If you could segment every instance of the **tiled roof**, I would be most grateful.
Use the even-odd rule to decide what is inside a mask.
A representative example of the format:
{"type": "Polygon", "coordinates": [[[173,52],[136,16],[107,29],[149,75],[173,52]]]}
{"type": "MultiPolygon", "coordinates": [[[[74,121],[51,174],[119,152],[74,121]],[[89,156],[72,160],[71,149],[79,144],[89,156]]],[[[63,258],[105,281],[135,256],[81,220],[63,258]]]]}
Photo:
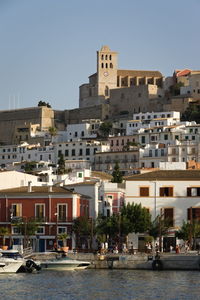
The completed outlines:
{"type": "Polygon", "coordinates": [[[117,70],[117,75],[120,76],[130,76],[137,77],[135,76],[142,77],[162,77],[164,76],[160,73],[162,72],[156,71],[140,70],[117,70]]]}
{"type": "Polygon", "coordinates": [[[12,188],[10,189],[0,190],[0,195],[3,194],[31,194],[29,195],[36,194],[71,194],[74,192],[64,187],[53,186],[51,192],[50,189],[48,186],[33,186],[31,192],[28,192],[28,188],[27,186],[23,186],[23,187],[12,188]]]}
{"type": "Polygon", "coordinates": [[[195,181],[200,180],[200,170],[158,170],[160,171],[155,171],[142,174],[133,175],[126,179],[128,181],[132,181],[137,180],[135,181],[142,180],[150,180],[148,181],[155,180],[159,181],[162,180],[173,180],[175,181],[180,180],[184,180],[195,181]]]}
{"type": "Polygon", "coordinates": [[[110,180],[112,179],[112,175],[109,174],[104,172],[96,171],[92,171],[91,176],[93,177],[97,177],[101,179],[110,180]]]}

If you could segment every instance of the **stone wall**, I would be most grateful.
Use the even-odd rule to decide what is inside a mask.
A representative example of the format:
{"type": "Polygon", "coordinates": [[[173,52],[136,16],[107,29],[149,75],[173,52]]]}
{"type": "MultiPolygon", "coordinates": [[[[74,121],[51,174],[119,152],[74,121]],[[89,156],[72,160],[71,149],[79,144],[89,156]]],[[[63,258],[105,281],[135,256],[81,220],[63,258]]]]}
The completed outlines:
{"type": "Polygon", "coordinates": [[[35,107],[31,108],[17,109],[14,110],[0,111],[0,142],[4,144],[13,144],[15,139],[15,134],[16,128],[26,126],[31,123],[32,124],[39,124],[41,130],[48,130],[49,127],[54,126],[54,113],[52,109],[51,108],[43,107],[35,107]]]}

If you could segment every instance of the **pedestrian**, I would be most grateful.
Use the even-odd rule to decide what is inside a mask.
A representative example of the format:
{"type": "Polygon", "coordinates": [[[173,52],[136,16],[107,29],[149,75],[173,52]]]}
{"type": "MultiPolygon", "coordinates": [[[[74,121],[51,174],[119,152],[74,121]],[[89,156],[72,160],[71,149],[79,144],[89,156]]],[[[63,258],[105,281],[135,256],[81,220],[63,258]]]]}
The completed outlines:
{"type": "Polygon", "coordinates": [[[108,252],[108,242],[106,240],[105,245],[105,252],[108,252]]]}
{"type": "Polygon", "coordinates": [[[174,252],[173,251],[173,247],[174,246],[170,245],[170,253],[174,252]]]}

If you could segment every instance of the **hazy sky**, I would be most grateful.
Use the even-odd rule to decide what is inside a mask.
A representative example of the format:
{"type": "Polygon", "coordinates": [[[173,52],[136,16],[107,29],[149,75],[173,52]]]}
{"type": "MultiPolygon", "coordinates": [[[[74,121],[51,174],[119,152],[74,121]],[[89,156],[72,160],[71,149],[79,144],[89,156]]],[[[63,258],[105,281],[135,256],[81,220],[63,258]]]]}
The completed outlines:
{"type": "Polygon", "coordinates": [[[132,69],[159,70],[166,76],[172,75],[174,69],[183,68],[200,69],[200,39],[199,35],[200,25],[200,0],[99,0],[0,0],[0,110],[12,108],[37,106],[39,100],[48,101],[54,109],[68,109],[78,107],[79,97],[79,85],[88,82],[88,76],[96,71],[96,51],[100,49],[102,45],[109,45],[111,50],[119,52],[118,69],[132,69]]]}

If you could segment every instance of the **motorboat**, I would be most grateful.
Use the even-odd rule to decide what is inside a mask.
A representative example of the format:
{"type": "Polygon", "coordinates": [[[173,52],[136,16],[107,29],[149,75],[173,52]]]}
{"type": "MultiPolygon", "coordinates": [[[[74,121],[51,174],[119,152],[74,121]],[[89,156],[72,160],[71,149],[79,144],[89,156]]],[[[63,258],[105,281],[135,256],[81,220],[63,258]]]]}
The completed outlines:
{"type": "Polygon", "coordinates": [[[16,273],[19,269],[24,263],[25,261],[24,259],[17,250],[0,250],[0,273],[16,273]]]}
{"type": "Polygon", "coordinates": [[[52,270],[75,270],[86,269],[91,263],[87,261],[82,261],[74,259],[72,259],[65,255],[61,255],[63,256],[57,256],[54,258],[41,261],[40,260],[40,265],[43,270],[45,269],[52,270]]]}
{"type": "Polygon", "coordinates": [[[31,273],[34,271],[38,271],[41,269],[40,265],[36,263],[31,259],[26,259],[20,254],[18,250],[14,250],[13,249],[9,250],[0,250],[0,273],[13,273],[24,272],[31,273]]]}

